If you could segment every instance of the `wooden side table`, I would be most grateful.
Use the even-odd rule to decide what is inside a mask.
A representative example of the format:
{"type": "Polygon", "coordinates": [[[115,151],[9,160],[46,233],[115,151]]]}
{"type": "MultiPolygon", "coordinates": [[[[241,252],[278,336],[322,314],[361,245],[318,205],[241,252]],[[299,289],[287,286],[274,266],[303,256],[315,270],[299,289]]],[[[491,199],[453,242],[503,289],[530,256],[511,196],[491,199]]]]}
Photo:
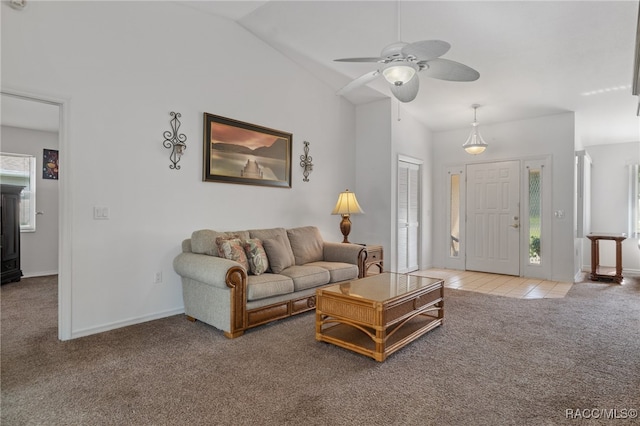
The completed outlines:
{"type": "Polygon", "coordinates": [[[361,272],[359,278],[362,278],[373,274],[382,273],[383,271],[383,246],[379,245],[367,245],[363,244],[365,248],[365,255],[359,268],[361,272]],[[369,269],[374,266],[379,270],[370,272],[369,269]]]}
{"type": "Polygon", "coordinates": [[[600,233],[592,233],[587,235],[587,238],[591,240],[591,270],[590,279],[597,281],[601,279],[612,280],[618,283],[621,283],[623,279],[622,272],[622,251],[621,242],[627,238],[626,234],[600,233]],[[608,240],[615,241],[616,247],[616,261],[615,274],[600,272],[599,257],[599,240],[608,240]]]}

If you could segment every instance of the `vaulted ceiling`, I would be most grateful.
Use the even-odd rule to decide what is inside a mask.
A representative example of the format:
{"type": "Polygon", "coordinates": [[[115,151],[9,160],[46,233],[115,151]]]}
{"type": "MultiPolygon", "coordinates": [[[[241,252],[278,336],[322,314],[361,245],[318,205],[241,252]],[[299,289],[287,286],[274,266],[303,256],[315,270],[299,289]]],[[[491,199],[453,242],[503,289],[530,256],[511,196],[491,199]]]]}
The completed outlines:
{"type": "MultiPolygon", "coordinates": [[[[383,47],[398,40],[399,35],[406,42],[437,39],[449,42],[452,48],[442,57],[469,65],[481,73],[476,82],[449,82],[421,76],[420,91],[416,99],[404,107],[435,132],[468,127],[473,118],[472,104],[481,104],[477,119],[484,124],[510,121],[571,111],[575,111],[577,137],[586,145],[638,141],[640,137],[637,98],[632,95],[632,84],[638,14],[637,1],[360,1],[276,1],[234,2],[203,1],[181,3],[186,6],[231,19],[308,70],[337,91],[353,79],[376,68],[376,63],[339,63],[332,60],[345,57],[378,56],[383,47]]],[[[344,96],[355,104],[391,96],[388,85],[382,77],[344,96]]]]}
{"type": "MultiPolygon", "coordinates": [[[[385,1],[299,1],[178,1],[180,5],[223,17],[234,21],[309,71],[336,91],[354,79],[377,68],[376,63],[340,63],[333,59],[347,57],[378,56],[384,47],[396,41],[443,40],[451,43],[451,49],[442,57],[466,64],[480,72],[480,78],[473,82],[454,82],[432,79],[420,74],[420,92],[414,101],[404,104],[405,109],[435,132],[468,127],[473,118],[472,104],[481,104],[477,118],[483,125],[573,111],[576,115],[576,136],[584,146],[640,140],[640,123],[637,116],[638,100],[632,94],[632,85],[638,14],[638,1],[385,1]]],[[[356,105],[391,96],[389,86],[382,77],[343,96],[356,105]]],[[[3,124],[12,111],[3,96],[3,124]]]]}

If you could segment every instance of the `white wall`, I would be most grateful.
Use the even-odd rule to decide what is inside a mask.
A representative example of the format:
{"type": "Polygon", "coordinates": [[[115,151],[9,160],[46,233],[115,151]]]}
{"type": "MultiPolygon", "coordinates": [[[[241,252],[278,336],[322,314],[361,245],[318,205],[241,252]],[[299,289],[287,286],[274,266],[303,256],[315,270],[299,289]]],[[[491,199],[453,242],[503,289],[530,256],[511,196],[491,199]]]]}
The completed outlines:
{"type": "Polygon", "coordinates": [[[1,148],[2,152],[32,155],[36,157],[36,211],[43,213],[36,216],[36,232],[21,232],[21,267],[24,277],[29,277],[56,274],[58,269],[58,180],[42,179],[42,173],[43,149],[58,149],[58,134],[51,132],[25,129],[7,126],[2,126],[0,138],[2,144],[1,148]]]}
{"type": "MultiPolygon", "coordinates": [[[[398,174],[397,167],[398,156],[402,155],[422,161],[422,175],[420,201],[421,199],[421,228],[419,232],[421,247],[419,262],[420,269],[426,269],[432,267],[432,243],[433,239],[432,226],[432,196],[433,192],[432,171],[433,166],[432,151],[432,132],[414,117],[402,109],[398,112],[397,101],[393,101],[392,132],[393,141],[392,160],[392,199],[397,202],[397,190],[398,186],[397,179],[398,174]]],[[[391,224],[394,250],[397,244],[397,211],[394,207],[392,211],[392,219],[391,224]]],[[[397,263],[397,255],[394,251],[393,265],[397,263]]]]}
{"type": "Polygon", "coordinates": [[[2,87],[68,99],[67,151],[60,154],[65,166],[63,192],[69,201],[71,256],[71,338],[181,312],[183,308],[180,282],[171,265],[183,239],[199,228],[226,230],[278,226],[317,225],[326,240],[341,241],[337,217],[329,215],[339,192],[355,185],[354,161],[355,157],[355,112],[353,106],[334,94],[333,90],[231,21],[199,12],[172,2],[33,2],[20,13],[2,3],[2,87]],[[203,111],[294,133],[292,189],[202,182],[202,117],[203,111]],[[180,111],[188,146],[179,171],[169,170],[169,151],[162,146],[163,132],[169,129],[169,111],[180,111]],[[309,183],[303,183],[299,162],[304,140],[309,141],[314,167],[309,183]],[[93,220],[93,206],[109,207],[110,220],[93,220]],[[152,284],[156,271],[163,273],[163,284],[152,284]]]}
{"type": "Polygon", "coordinates": [[[386,271],[396,271],[397,257],[396,243],[397,237],[397,217],[396,211],[397,189],[397,166],[398,156],[402,155],[423,161],[422,190],[422,228],[420,232],[422,245],[419,262],[422,269],[431,267],[431,221],[430,214],[432,205],[431,156],[431,132],[421,123],[400,107],[400,121],[398,121],[398,107],[396,100],[386,99],[357,106],[356,111],[356,153],[356,194],[360,203],[366,214],[352,218],[353,226],[350,241],[384,245],[384,266],[386,271]]]}
{"type": "Polygon", "coordinates": [[[471,128],[433,134],[433,158],[438,160],[433,163],[433,225],[434,233],[433,264],[438,267],[444,266],[444,256],[448,253],[449,241],[445,218],[447,197],[445,176],[447,167],[480,162],[487,162],[538,157],[546,155],[551,155],[553,184],[552,203],[552,211],[564,211],[563,219],[554,218],[552,222],[551,279],[562,281],[573,281],[577,262],[575,261],[573,231],[574,167],[574,113],[566,113],[549,116],[491,125],[480,125],[480,132],[489,145],[485,152],[477,157],[466,154],[462,147],[470,132],[471,128]]]}
{"type": "MultiPolygon", "coordinates": [[[[627,232],[628,208],[628,165],[640,163],[640,142],[589,146],[585,149],[592,159],[591,194],[591,228],[592,232],[618,233],[627,232]]],[[[622,262],[624,273],[640,274],[640,251],[638,245],[638,238],[628,238],[622,242],[622,262]]],[[[615,243],[603,241],[600,245],[600,265],[605,266],[615,266],[615,243]]],[[[583,270],[590,271],[591,264],[590,253],[590,241],[584,237],[583,242],[584,248],[582,262],[583,270]]]]}
{"type": "Polygon", "coordinates": [[[392,201],[392,148],[391,99],[386,99],[357,106],[356,111],[356,150],[358,154],[355,160],[356,168],[356,195],[365,214],[352,217],[352,236],[349,241],[370,244],[378,244],[384,247],[384,264],[385,270],[393,270],[391,264],[393,246],[391,225],[393,208],[392,201]]]}

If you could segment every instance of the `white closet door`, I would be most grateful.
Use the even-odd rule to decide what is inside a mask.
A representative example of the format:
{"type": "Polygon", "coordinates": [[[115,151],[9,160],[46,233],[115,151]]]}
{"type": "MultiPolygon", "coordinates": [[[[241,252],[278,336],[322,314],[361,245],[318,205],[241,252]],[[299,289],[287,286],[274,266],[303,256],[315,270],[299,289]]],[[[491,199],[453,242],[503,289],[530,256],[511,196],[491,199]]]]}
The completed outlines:
{"type": "Polygon", "coordinates": [[[419,254],[420,248],[419,243],[420,221],[420,175],[421,165],[400,160],[398,163],[398,193],[397,216],[398,220],[397,237],[397,251],[398,255],[397,264],[397,268],[398,272],[403,273],[414,271],[419,269],[419,254]]]}

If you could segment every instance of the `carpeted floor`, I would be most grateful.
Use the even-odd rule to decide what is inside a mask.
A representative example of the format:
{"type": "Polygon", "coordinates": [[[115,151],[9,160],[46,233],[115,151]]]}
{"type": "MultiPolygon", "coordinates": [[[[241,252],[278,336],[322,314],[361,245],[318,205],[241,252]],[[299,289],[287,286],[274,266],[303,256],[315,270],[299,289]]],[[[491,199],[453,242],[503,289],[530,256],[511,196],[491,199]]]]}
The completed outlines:
{"type": "Polygon", "coordinates": [[[624,286],[599,283],[581,283],[573,286],[566,298],[527,300],[445,289],[445,324],[380,363],[314,339],[313,312],[257,328],[234,340],[224,338],[222,333],[202,323],[191,323],[180,315],[66,342],[57,341],[56,277],[43,277],[1,286],[1,425],[464,425],[542,425],[577,424],[576,413],[592,417],[588,424],[638,424],[639,420],[630,418],[640,407],[640,279],[627,279],[624,286]],[[602,418],[613,415],[619,418],[612,420],[602,418]]]}

